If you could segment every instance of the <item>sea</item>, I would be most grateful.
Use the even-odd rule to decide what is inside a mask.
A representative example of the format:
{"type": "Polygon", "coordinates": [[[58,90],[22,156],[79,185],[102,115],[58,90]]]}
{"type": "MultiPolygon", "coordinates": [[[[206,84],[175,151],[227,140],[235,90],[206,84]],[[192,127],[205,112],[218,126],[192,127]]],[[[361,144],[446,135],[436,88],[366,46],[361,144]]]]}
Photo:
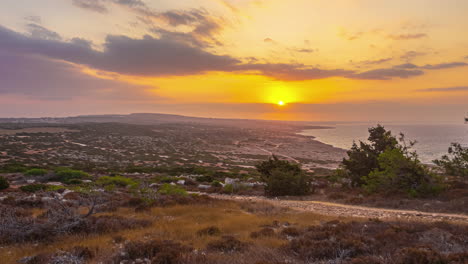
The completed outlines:
{"type": "MultiPolygon", "coordinates": [[[[447,154],[449,146],[453,143],[460,143],[463,147],[468,147],[468,124],[396,124],[392,123],[388,124],[382,124],[387,130],[391,130],[394,135],[404,134],[407,141],[417,141],[417,143],[413,148],[418,154],[421,161],[427,164],[431,164],[433,160],[441,157],[442,155],[447,154]]],[[[377,125],[374,123],[337,123],[335,124],[324,124],[324,126],[331,127],[326,129],[307,129],[298,134],[314,137],[318,141],[340,148],[348,149],[352,146],[353,142],[357,142],[362,141],[367,142],[368,134],[368,128],[377,125]]]]}

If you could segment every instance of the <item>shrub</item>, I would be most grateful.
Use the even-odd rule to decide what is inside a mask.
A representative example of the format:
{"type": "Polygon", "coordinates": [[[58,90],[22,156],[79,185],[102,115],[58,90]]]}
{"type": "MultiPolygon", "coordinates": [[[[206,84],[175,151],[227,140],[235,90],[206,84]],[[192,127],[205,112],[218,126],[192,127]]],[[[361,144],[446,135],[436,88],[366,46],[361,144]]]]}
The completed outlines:
{"type": "Polygon", "coordinates": [[[401,264],[448,264],[449,262],[443,258],[440,254],[431,249],[421,248],[406,248],[401,250],[399,254],[400,255],[396,263],[401,264]]]}
{"type": "Polygon", "coordinates": [[[288,227],[284,228],[281,232],[281,235],[288,237],[296,237],[300,235],[300,231],[296,228],[294,227],[288,227]]]}
{"type": "Polygon", "coordinates": [[[74,185],[78,185],[83,183],[84,182],[80,179],[71,179],[67,181],[67,184],[74,185]]]}
{"type": "Polygon", "coordinates": [[[244,251],[248,248],[248,244],[244,242],[242,242],[235,238],[231,236],[223,236],[221,240],[219,240],[213,241],[207,244],[207,250],[212,251],[217,251],[225,253],[243,252],[244,251]]]}
{"type": "Polygon", "coordinates": [[[226,184],[223,189],[223,192],[226,193],[230,193],[230,194],[234,193],[234,186],[231,184],[226,184]]]}
{"type": "Polygon", "coordinates": [[[221,182],[217,181],[213,181],[211,184],[212,187],[219,187],[217,188],[221,187],[222,187],[222,186],[221,182]]]}
{"type": "Polygon", "coordinates": [[[213,182],[213,180],[214,180],[212,176],[208,175],[202,175],[204,176],[200,176],[196,178],[196,181],[199,182],[213,182]]]}
{"type": "Polygon", "coordinates": [[[9,188],[10,185],[8,181],[5,177],[1,176],[0,177],[0,190],[3,190],[9,188]]]}
{"type": "Polygon", "coordinates": [[[258,231],[252,232],[250,235],[250,237],[255,239],[259,238],[268,237],[274,237],[275,235],[275,231],[271,228],[266,227],[258,231]]]}
{"type": "Polygon", "coordinates": [[[310,193],[310,183],[307,178],[307,177],[298,164],[293,164],[284,160],[280,160],[275,156],[274,156],[268,160],[261,163],[256,166],[257,170],[261,173],[261,178],[264,183],[265,181],[265,194],[271,196],[300,195],[304,195],[310,193]]]}
{"type": "Polygon", "coordinates": [[[50,185],[46,185],[47,189],[46,187],[46,191],[50,191],[52,192],[60,190],[62,190],[65,188],[62,186],[50,185]]]}
{"type": "Polygon", "coordinates": [[[97,181],[97,184],[104,186],[112,185],[120,187],[133,186],[139,185],[137,184],[139,183],[130,178],[125,177],[121,176],[102,176],[104,177],[100,177],[97,181]]]}
{"type": "Polygon", "coordinates": [[[152,240],[153,241],[143,242],[136,241],[134,242],[130,242],[126,244],[123,252],[118,254],[110,263],[135,263],[133,262],[128,262],[128,260],[149,259],[151,263],[158,264],[162,264],[183,263],[182,258],[183,254],[188,253],[192,251],[192,249],[175,242],[170,241],[166,241],[152,240]]]}
{"type": "Polygon", "coordinates": [[[215,226],[211,226],[197,231],[197,235],[200,236],[217,236],[221,234],[221,232],[219,228],[215,226]]]}
{"type": "Polygon", "coordinates": [[[53,264],[62,263],[84,263],[90,261],[94,256],[94,252],[87,248],[83,247],[76,247],[69,251],[65,251],[59,250],[52,254],[46,253],[24,258],[18,261],[18,263],[31,264],[38,264],[55,263],[53,264]]]}
{"type": "Polygon", "coordinates": [[[57,179],[58,180],[67,184],[71,182],[69,181],[73,182],[72,180],[76,179],[80,180],[88,178],[90,178],[90,176],[89,174],[79,170],[75,170],[67,168],[62,168],[55,171],[57,179]]]}
{"type": "Polygon", "coordinates": [[[36,169],[31,169],[25,172],[25,175],[28,176],[43,176],[47,174],[48,172],[48,171],[44,169],[40,169],[34,168],[36,169]]]}
{"type": "Polygon", "coordinates": [[[168,183],[177,182],[177,178],[168,176],[163,177],[156,180],[159,182],[164,183],[168,183]]]}
{"type": "Polygon", "coordinates": [[[187,196],[187,191],[181,187],[169,184],[163,184],[159,190],[158,192],[159,194],[168,195],[172,195],[187,196]]]}
{"type": "Polygon", "coordinates": [[[452,143],[451,147],[449,147],[448,151],[448,155],[444,155],[441,159],[432,161],[437,165],[443,168],[447,174],[454,176],[468,177],[468,148],[464,148],[458,143],[452,143]]]}
{"type": "Polygon", "coordinates": [[[27,171],[28,168],[24,165],[19,163],[7,163],[9,164],[5,164],[0,167],[0,172],[3,173],[15,173],[22,172],[20,173],[27,171]]]}
{"type": "Polygon", "coordinates": [[[21,185],[20,190],[24,192],[34,193],[39,191],[43,191],[47,189],[48,186],[44,184],[31,184],[29,185],[22,186],[21,185]]]}

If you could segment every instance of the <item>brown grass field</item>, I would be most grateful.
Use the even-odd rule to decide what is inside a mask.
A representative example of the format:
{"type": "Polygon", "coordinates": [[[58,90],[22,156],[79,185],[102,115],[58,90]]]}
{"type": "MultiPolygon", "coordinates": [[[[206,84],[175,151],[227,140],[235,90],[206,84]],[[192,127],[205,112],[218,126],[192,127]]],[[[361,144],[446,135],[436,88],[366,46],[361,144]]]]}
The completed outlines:
{"type": "MultiPolygon", "coordinates": [[[[330,217],[309,213],[277,208],[272,210],[269,204],[240,204],[232,202],[220,202],[203,205],[178,205],[170,207],[156,208],[143,212],[136,212],[131,208],[120,208],[115,212],[102,214],[123,216],[129,218],[133,218],[150,220],[153,224],[148,227],[98,235],[72,235],[60,238],[53,242],[44,244],[28,243],[21,245],[7,246],[0,249],[0,258],[3,263],[17,263],[17,259],[43,253],[52,253],[58,250],[66,251],[78,246],[87,247],[98,253],[90,263],[98,263],[113,253],[117,245],[112,242],[114,238],[120,236],[130,240],[144,240],[159,239],[177,241],[197,249],[203,249],[211,241],[218,239],[218,237],[202,236],[197,235],[197,231],[207,227],[214,226],[218,227],[224,235],[231,235],[242,241],[249,242],[255,242],[256,245],[271,248],[276,248],[288,242],[278,237],[268,237],[255,240],[249,237],[252,232],[259,230],[259,226],[271,225],[273,221],[286,222],[303,227],[337,219],[336,217],[330,217]]],[[[34,215],[39,215],[39,211],[35,210],[34,215]]],[[[348,221],[353,219],[339,219],[348,221]]]]}

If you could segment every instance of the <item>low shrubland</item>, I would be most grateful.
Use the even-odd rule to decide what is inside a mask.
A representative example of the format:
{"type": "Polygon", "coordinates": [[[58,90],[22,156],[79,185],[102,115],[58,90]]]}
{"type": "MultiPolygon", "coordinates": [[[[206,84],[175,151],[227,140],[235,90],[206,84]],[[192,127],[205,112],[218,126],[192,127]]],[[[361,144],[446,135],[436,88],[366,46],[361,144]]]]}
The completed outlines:
{"type": "Polygon", "coordinates": [[[182,187],[168,183],[151,188],[143,181],[139,181],[138,187],[130,188],[136,180],[118,176],[98,178],[94,184],[89,183],[78,186],[58,186],[53,191],[46,185],[37,184],[25,185],[26,188],[41,187],[34,195],[13,189],[8,192],[9,196],[1,201],[0,212],[0,245],[4,250],[0,251],[0,258],[7,263],[14,263],[20,259],[23,263],[37,264],[46,263],[133,263],[137,261],[144,263],[234,263],[383,263],[387,264],[412,263],[462,263],[467,260],[467,225],[447,223],[382,222],[382,221],[325,216],[278,207],[266,202],[236,202],[216,200],[203,195],[188,194],[182,187]],[[100,187],[112,185],[116,188],[108,191],[100,187]]]}

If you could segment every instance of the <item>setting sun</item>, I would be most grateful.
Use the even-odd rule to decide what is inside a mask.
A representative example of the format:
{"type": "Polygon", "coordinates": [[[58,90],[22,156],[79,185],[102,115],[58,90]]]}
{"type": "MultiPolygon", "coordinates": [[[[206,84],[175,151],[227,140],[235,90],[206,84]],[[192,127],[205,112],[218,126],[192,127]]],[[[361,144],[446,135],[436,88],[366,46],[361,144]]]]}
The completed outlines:
{"type": "Polygon", "coordinates": [[[283,106],[286,104],[282,101],[279,101],[278,104],[279,106],[283,106]]]}

